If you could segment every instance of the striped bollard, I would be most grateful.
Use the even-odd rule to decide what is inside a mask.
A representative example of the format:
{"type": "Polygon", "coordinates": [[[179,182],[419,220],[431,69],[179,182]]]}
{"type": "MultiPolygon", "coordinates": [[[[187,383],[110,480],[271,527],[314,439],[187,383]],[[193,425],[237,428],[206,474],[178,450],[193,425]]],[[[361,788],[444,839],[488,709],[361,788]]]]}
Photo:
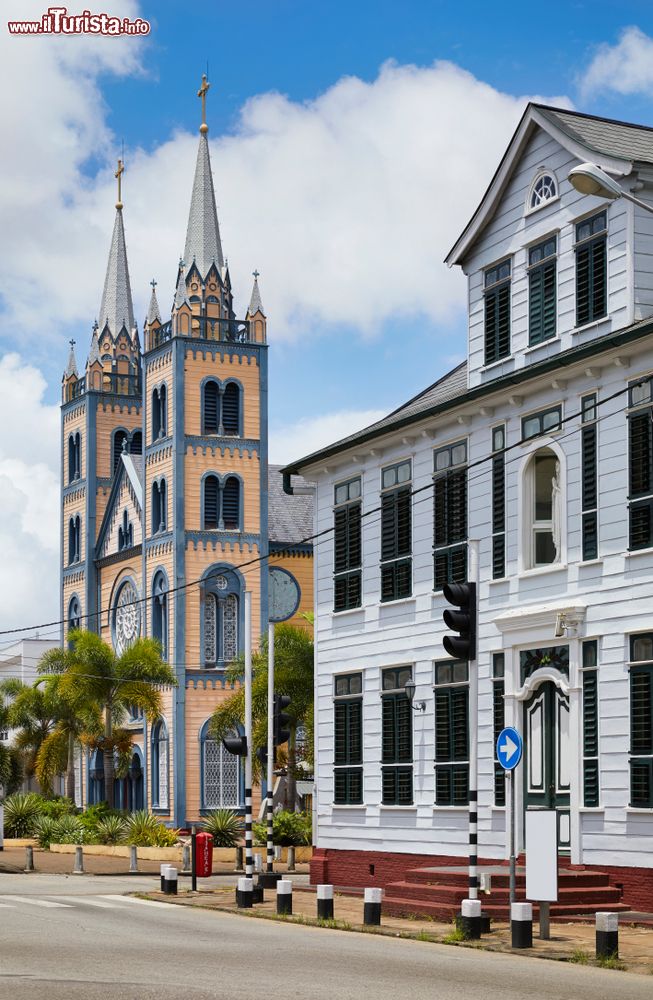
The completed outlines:
{"type": "Polygon", "coordinates": [[[618,913],[608,912],[596,912],[596,958],[617,958],[619,950],[618,943],[618,913]]]}
{"type": "Polygon", "coordinates": [[[84,874],[83,854],[83,850],[82,846],[76,846],[75,851],[75,861],[74,863],[73,874],[84,874]]]}
{"type": "Polygon", "coordinates": [[[511,919],[511,946],[515,949],[521,949],[532,948],[533,942],[533,917],[532,904],[528,902],[511,903],[510,913],[511,919]]]}
{"type": "Polygon", "coordinates": [[[166,892],[166,874],[169,867],[169,863],[161,863],[160,868],[160,890],[162,893],[166,892]]]}
{"type": "Polygon", "coordinates": [[[282,915],[292,915],[292,881],[288,879],[281,879],[277,881],[276,890],[277,894],[276,898],[277,902],[277,914],[282,915]]]}
{"type": "Polygon", "coordinates": [[[463,899],[461,905],[460,927],[465,938],[469,940],[476,940],[481,938],[481,902],[477,899],[463,899]]]}
{"type": "Polygon", "coordinates": [[[366,888],[364,891],[364,917],[363,921],[364,925],[377,926],[381,924],[381,907],[383,892],[382,888],[366,888]]]}
{"type": "Polygon", "coordinates": [[[130,849],[130,862],[129,873],[138,873],[137,846],[131,844],[130,849]]]}
{"type": "Polygon", "coordinates": [[[236,903],[238,908],[252,908],[253,904],[253,878],[246,876],[238,878],[236,894],[236,903]]]}
{"type": "Polygon", "coordinates": [[[321,920],[332,920],[334,917],[334,892],[333,885],[325,884],[321,884],[317,886],[317,918],[321,920]]]}
{"type": "Polygon", "coordinates": [[[165,886],[165,892],[168,894],[172,894],[176,895],[178,892],[178,872],[176,867],[168,866],[166,873],[165,886]]]}

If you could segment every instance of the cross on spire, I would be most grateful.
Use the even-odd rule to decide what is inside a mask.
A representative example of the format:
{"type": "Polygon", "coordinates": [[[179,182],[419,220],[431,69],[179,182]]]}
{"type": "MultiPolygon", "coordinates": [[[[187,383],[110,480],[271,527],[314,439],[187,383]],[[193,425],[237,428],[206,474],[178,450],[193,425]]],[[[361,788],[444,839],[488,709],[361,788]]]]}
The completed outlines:
{"type": "Polygon", "coordinates": [[[154,291],[157,285],[157,281],[153,278],[150,282],[150,284],[154,291]]]}
{"type": "Polygon", "coordinates": [[[71,349],[74,349],[75,344],[76,346],[76,341],[73,339],[72,338],[69,342],[71,349]]]}
{"type": "Polygon", "coordinates": [[[122,159],[118,159],[118,167],[114,175],[117,180],[118,184],[118,198],[116,204],[116,208],[120,210],[123,206],[121,198],[121,178],[123,173],[125,169],[124,164],[122,159]]]}
{"type": "Polygon", "coordinates": [[[256,282],[257,280],[260,275],[260,271],[259,273],[257,269],[253,272],[252,273],[255,279],[256,282]]]}
{"type": "Polygon", "coordinates": [[[200,132],[204,133],[208,132],[208,126],[206,122],[206,96],[211,84],[207,81],[207,75],[203,73],[201,86],[196,95],[201,98],[202,106],[202,122],[200,126],[200,132]]]}

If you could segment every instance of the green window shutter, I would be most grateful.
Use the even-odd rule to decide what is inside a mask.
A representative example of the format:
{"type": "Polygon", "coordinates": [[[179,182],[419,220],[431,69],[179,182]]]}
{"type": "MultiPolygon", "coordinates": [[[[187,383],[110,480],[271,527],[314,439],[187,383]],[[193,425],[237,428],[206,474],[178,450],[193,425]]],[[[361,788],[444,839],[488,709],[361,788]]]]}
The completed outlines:
{"type": "MultiPolygon", "coordinates": [[[[493,739],[494,755],[496,755],[496,746],[498,738],[505,725],[504,682],[493,682],[493,739]]],[[[494,800],[496,806],[505,806],[506,802],[505,789],[505,770],[496,762],[494,768],[494,800]]]]}
{"type": "Polygon", "coordinates": [[[360,503],[348,505],[347,512],[347,537],[348,549],[347,556],[349,569],[354,569],[360,567],[362,558],[361,531],[361,507],[360,503]]]}
{"type": "Polygon", "coordinates": [[[647,667],[645,668],[631,668],[631,755],[636,756],[653,755],[653,668],[647,667]]]}
{"type": "Polygon", "coordinates": [[[443,546],[447,544],[447,486],[446,477],[440,477],[434,481],[434,542],[435,546],[443,546]]]}
{"type": "Polygon", "coordinates": [[[334,773],[334,802],[337,804],[346,804],[348,801],[348,778],[346,770],[336,770],[334,773]]]}
{"type": "Polygon", "coordinates": [[[583,674],[583,753],[585,758],[583,770],[584,796],[584,805],[589,808],[598,806],[599,800],[599,766],[598,757],[599,751],[598,728],[598,674],[596,670],[585,670],[583,674]]]}
{"type": "Polygon", "coordinates": [[[635,808],[648,808],[653,807],[653,760],[635,760],[630,763],[631,806],[635,808]]]}
{"type": "Polygon", "coordinates": [[[492,501],[493,505],[492,514],[492,528],[493,532],[502,532],[505,528],[505,459],[503,455],[496,455],[492,461],[492,501]]]}
{"type": "Polygon", "coordinates": [[[503,533],[494,537],[492,541],[492,571],[494,579],[505,577],[505,537],[503,533]]]}
{"type": "Polygon", "coordinates": [[[486,293],[485,298],[485,363],[490,364],[510,354],[510,283],[508,282],[486,293]]]}
{"type": "Polygon", "coordinates": [[[382,560],[387,560],[395,558],[397,554],[396,507],[397,496],[396,493],[387,493],[382,495],[381,502],[381,556],[382,560]]]}
{"type": "Polygon", "coordinates": [[[452,760],[461,761],[466,761],[468,757],[468,689],[463,687],[451,689],[451,732],[452,760]]]}
{"type": "Polygon", "coordinates": [[[348,567],[347,549],[348,535],[347,529],[348,513],[346,508],[340,508],[335,511],[334,518],[334,572],[339,573],[345,571],[348,567]]]}
{"type": "Polygon", "coordinates": [[[453,544],[467,539],[467,470],[463,469],[449,473],[447,477],[447,524],[448,544],[453,544]]]}
{"type": "Polygon", "coordinates": [[[576,326],[581,326],[590,321],[591,314],[590,303],[590,248],[587,244],[577,248],[576,255],[576,326]]]}
{"type": "Polygon", "coordinates": [[[393,697],[384,697],[382,700],[382,762],[395,762],[397,750],[396,745],[395,710],[395,703],[393,697]]]}
{"type": "Polygon", "coordinates": [[[597,808],[599,805],[599,766],[597,758],[584,761],[583,767],[583,800],[585,808],[597,808]]]}
{"type": "Polygon", "coordinates": [[[606,273],[607,251],[605,238],[592,244],[592,296],[591,300],[592,312],[591,320],[595,320],[606,315],[607,296],[606,291],[606,273]]]}
{"type": "Polygon", "coordinates": [[[650,409],[629,418],[629,465],[630,469],[629,484],[630,497],[640,496],[652,492],[651,472],[653,464],[653,425],[650,409]]]}
{"type": "Polygon", "coordinates": [[[529,342],[531,346],[541,343],[555,336],[556,330],[556,261],[552,260],[540,266],[531,270],[529,276],[529,342]]]}
{"type": "Polygon", "coordinates": [[[653,533],[652,529],[653,525],[653,501],[647,500],[631,504],[629,515],[630,528],[629,533],[629,548],[633,550],[650,547],[653,542],[653,533]]]}
{"type": "Polygon", "coordinates": [[[412,760],[412,710],[409,702],[406,696],[402,695],[395,695],[396,745],[396,761],[404,763],[412,760]]]}
{"type": "Polygon", "coordinates": [[[411,503],[412,499],[410,487],[398,491],[396,498],[396,520],[397,556],[406,556],[411,554],[412,540],[411,517],[411,503]]]}
{"type": "Polygon", "coordinates": [[[452,757],[451,730],[451,712],[450,691],[445,689],[435,691],[435,761],[450,761],[452,757]]]}
{"type": "Polygon", "coordinates": [[[396,804],[397,800],[396,782],[397,772],[396,768],[387,767],[382,769],[382,802],[385,804],[396,804]]]}
{"type": "Polygon", "coordinates": [[[468,802],[468,766],[452,767],[452,805],[466,805],[468,802]]]}
{"type": "Polygon", "coordinates": [[[581,443],[582,441],[582,504],[583,510],[591,510],[597,507],[597,477],[596,426],[588,426],[582,429],[581,443]]]}
{"type": "Polygon", "coordinates": [[[583,560],[589,560],[598,558],[598,533],[597,516],[596,511],[582,514],[582,556],[583,560]]]}
{"type": "Polygon", "coordinates": [[[411,805],[413,800],[412,775],[412,768],[396,768],[396,804],[401,805],[411,805]]]}
{"type": "Polygon", "coordinates": [[[446,767],[436,767],[436,803],[442,805],[452,804],[452,777],[450,768],[446,767]]]}
{"type": "Polygon", "coordinates": [[[606,315],[607,297],[607,263],[606,238],[602,238],[579,246],[576,251],[576,317],[577,327],[598,319],[606,315]]]}
{"type": "Polygon", "coordinates": [[[336,765],[348,764],[347,743],[347,704],[344,702],[336,702],[334,705],[334,761],[336,765]]]}
{"type": "Polygon", "coordinates": [[[346,703],[348,711],[347,715],[348,719],[348,764],[362,764],[362,700],[357,700],[346,703]]]}

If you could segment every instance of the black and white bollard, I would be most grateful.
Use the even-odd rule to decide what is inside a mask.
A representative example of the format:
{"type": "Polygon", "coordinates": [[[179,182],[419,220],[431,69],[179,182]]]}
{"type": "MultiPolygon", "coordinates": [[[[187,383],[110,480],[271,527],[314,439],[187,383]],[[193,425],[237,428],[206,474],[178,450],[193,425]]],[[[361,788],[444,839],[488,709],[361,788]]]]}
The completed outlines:
{"type": "Polygon", "coordinates": [[[478,940],[481,936],[481,902],[477,899],[463,899],[461,904],[460,927],[465,938],[469,940],[478,940]]]}
{"type": "Polygon", "coordinates": [[[366,888],[364,891],[364,917],[363,921],[364,925],[377,926],[381,924],[381,908],[383,889],[374,887],[376,888],[366,888]]]}
{"type": "Polygon", "coordinates": [[[282,879],[277,881],[276,888],[277,914],[284,915],[292,915],[292,881],[288,879],[282,879]]]}
{"type": "Polygon", "coordinates": [[[129,873],[138,873],[137,846],[131,844],[130,849],[130,862],[129,873]]]}
{"type": "Polygon", "coordinates": [[[608,912],[596,912],[596,958],[618,958],[619,949],[618,942],[618,913],[608,912]]]}
{"type": "Polygon", "coordinates": [[[166,892],[166,875],[169,864],[167,863],[161,863],[160,868],[160,890],[162,893],[166,892]]]}
{"type": "Polygon", "coordinates": [[[515,949],[521,949],[532,948],[533,942],[533,919],[532,904],[528,902],[521,902],[517,903],[512,903],[510,911],[511,919],[511,946],[515,949]]]}
{"type": "Polygon", "coordinates": [[[82,846],[76,846],[75,851],[75,861],[74,863],[73,874],[84,874],[83,854],[83,850],[82,846]]]}
{"type": "Polygon", "coordinates": [[[176,867],[168,866],[166,873],[165,884],[165,890],[166,894],[178,894],[178,872],[176,867]]]}
{"type": "Polygon", "coordinates": [[[33,847],[30,845],[26,845],[26,851],[25,872],[34,872],[33,847]]]}
{"type": "Polygon", "coordinates": [[[333,885],[325,884],[321,884],[317,886],[317,918],[321,920],[332,920],[334,917],[334,892],[333,885]]]}
{"type": "Polygon", "coordinates": [[[239,908],[252,908],[253,904],[253,878],[245,876],[238,879],[236,894],[236,903],[239,908]]]}

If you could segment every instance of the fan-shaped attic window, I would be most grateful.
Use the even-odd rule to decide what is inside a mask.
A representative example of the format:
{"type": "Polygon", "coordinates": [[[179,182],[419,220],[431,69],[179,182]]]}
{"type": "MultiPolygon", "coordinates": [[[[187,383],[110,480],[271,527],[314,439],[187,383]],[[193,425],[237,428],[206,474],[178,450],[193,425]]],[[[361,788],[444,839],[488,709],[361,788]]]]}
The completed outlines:
{"type": "Polygon", "coordinates": [[[528,206],[530,210],[534,210],[555,199],[558,197],[558,191],[556,179],[551,172],[545,171],[537,175],[531,187],[528,206]]]}

